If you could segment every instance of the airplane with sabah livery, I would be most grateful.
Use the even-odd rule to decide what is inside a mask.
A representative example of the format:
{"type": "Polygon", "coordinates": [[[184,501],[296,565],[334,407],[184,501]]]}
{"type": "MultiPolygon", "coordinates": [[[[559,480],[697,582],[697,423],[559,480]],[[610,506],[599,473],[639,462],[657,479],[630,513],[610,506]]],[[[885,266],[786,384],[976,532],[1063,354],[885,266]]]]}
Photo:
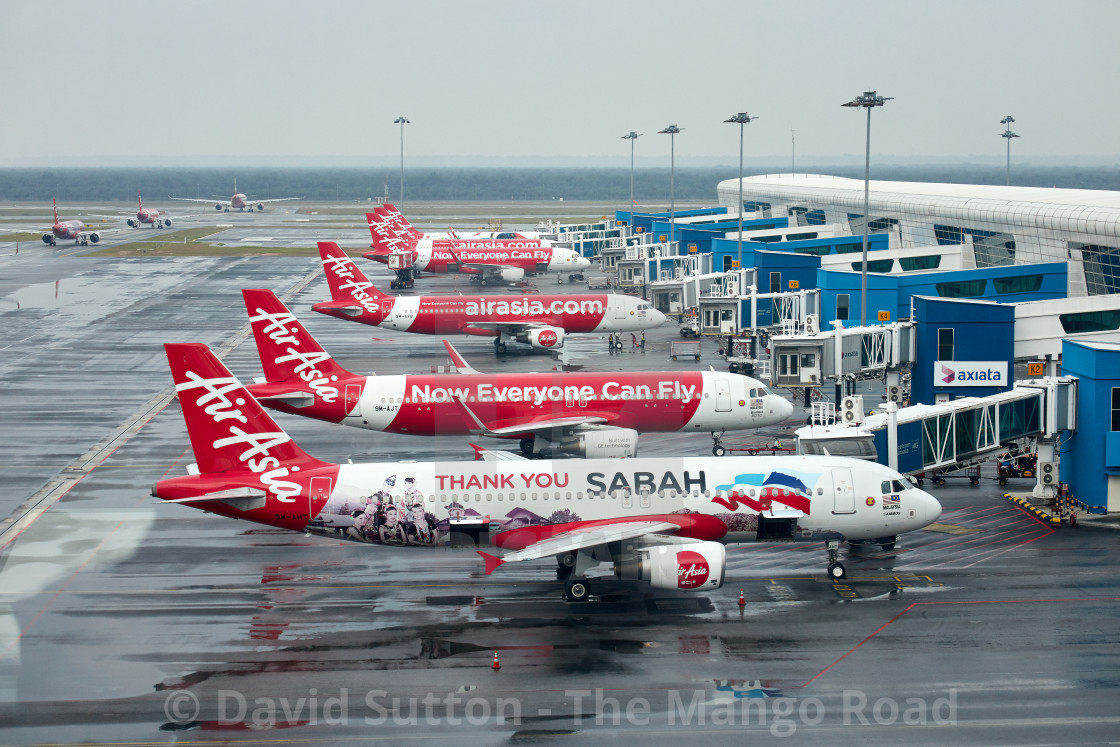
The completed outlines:
{"type": "Polygon", "coordinates": [[[392,296],[379,292],[344,251],[334,242],[317,242],[332,300],[313,304],[314,310],[331,316],[390,329],[423,334],[448,335],[460,334],[495,337],[495,352],[503,354],[509,341],[516,340],[539,350],[560,349],[567,334],[632,332],[653,328],[665,322],[666,316],[643,300],[619,294],[605,294],[464,296],[392,296]]]}
{"type": "Polygon", "coordinates": [[[333,359],[270,289],[247,289],[242,291],[264,374],[264,382],[251,384],[246,388],[262,404],[274,410],[370,430],[422,436],[477,435],[518,441],[522,454],[577,455],[587,457],[634,457],[640,432],[711,432],[716,456],[725,452],[720,440],[725,431],[776,425],[793,416],[792,404],[758,380],[741,375],[712,371],[657,371],[601,373],[577,372],[489,374],[474,370],[449,342],[443,341],[458,373],[364,376],[350,372],[333,359]]]}
{"type": "Polygon", "coordinates": [[[98,243],[102,235],[96,231],[88,231],[86,226],[81,220],[75,219],[60,221],[58,215],[57,200],[52,200],[54,221],[50,233],[43,233],[42,238],[43,243],[52,246],[56,245],[57,240],[62,239],[74,240],[75,244],[85,246],[98,243]]]}
{"type": "Polygon", "coordinates": [[[171,225],[173,221],[170,216],[162,215],[157,209],[143,207],[141,194],[138,190],[138,207],[135,220],[131,218],[126,221],[128,226],[134,228],[138,228],[142,224],[146,224],[150,225],[154,228],[163,228],[171,225]]]}
{"type": "Polygon", "coordinates": [[[229,212],[233,209],[251,212],[265,210],[265,204],[278,202],[299,200],[304,198],[298,197],[277,198],[262,200],[248,200],[246,195],[237,191],[236,179],[234,179],[234,193],[229,200],[212,200],[197,198],[177,198],[169,195],[167,199],[200,203],[214,204],[214,210],[229,212]]]}
{"type": "Polygon", "coordinates": [[[384,218],[384,214],[374,211],[366,215],[371,232],[373,251],[363,254],[365,258],[389,265],[392,255],[402,253],[411,254],[411,266],[418,272],[446,273],[455,272],[472,275],[483,283],[492,282],[514,283],[523,280],[528,274],[545,273],[575,273],[590,267],[590,260],[570,248],[555,246],[548,240],[520,238],[499,239],[489,238],[437,238],[425,237],[405,222],[402,226],[384,218]]]}
{"type": "Polygon", "coordinates": [[[334,464],[305,453],[203,343],[165,344],[172,375],[196,462],[181,476],[162,479],[151,488],[153,497],[216,514],[292,531],[371,544],[405,547],[414,552],[454,546],[479,552],[489,574],[510,563],[554,556],[569,600],[587,601],[591,587],[585,573],[600,563],[610,563],[621,580],[648,583],[656,588],[686,591],[717,590],[724,582],[727,543],[766,541],[815,541],[825,543],[829,578],[843,578],[846,572],[838,555],[841,542],[870,540],[892,548],[901,534],[922,529],[940,518],[940,503],[885,465],[843,457],[817,456],[514,460],[334,464]]]}

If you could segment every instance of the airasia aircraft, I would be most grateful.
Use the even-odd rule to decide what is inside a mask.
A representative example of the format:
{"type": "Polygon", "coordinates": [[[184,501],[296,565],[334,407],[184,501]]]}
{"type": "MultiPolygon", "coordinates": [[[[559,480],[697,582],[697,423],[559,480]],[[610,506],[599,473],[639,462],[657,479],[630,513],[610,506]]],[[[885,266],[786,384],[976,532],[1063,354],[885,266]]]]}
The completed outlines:
{"type": "Polygon", "coordinates": [[[254,212],[254,208],[258,211],[263,211],[265,203],[299,200],[303,198],[299,197],[279,198],[249,201],[246,195],[237,191],[236,179],[234,179],[234,193],[228,201],[219,199],[215,202],[206,199],[188,198],[177,198],[169,196],[168,199],[201,203],[213,203],[215,210],[228,212],[232,209],[243,211],[247,209],[250,213],[254,212]]]}
{"type": "Polygon", "coordinates": [[[403,223],[396,222],[390,213],[374,211],[366,215],[371,232],[373,251],[363,254],[365,258],[388,264],[391,253],[410,252],[415,270],[438,273],[459,272],[476,276],[483,282],[518,282],[528,274],[551,272],[577,272],[590,267],[591,261],[572,249],[554,246],[548,240],[521,238],[437,238],[425,237],[404,220],[399,212],[394,212],[403,223]]]}
{"type": "Polygon", "coordinates": [[[392,203],[384,203],[366,216],[370,223],[374,223],[374,217],[380,223],[388,225],[393,233],[402,237],[441,239],[539,239],[542,235],[538,232],[497,231],[477,232],[461,235],[453,230],[447,232],[437,233],[423,232],[413,226],[392,203]]]}
{"type": "Polygon", "coordinates": [[[142,224],[149,224],[156,228],[163,228],[172,224],[172,219],[169,215],[161,217],[161,213],[155,209],[145,209],[142,204],[142,196],[138,190],[138,209],[135,219],[128,219],[127,223],[130,227],[137,228],[142,224]]]}
{"type": "Polygon", "coordinates": [[[334,242],[317,242],[333,300],[314,304],[315,311],[340,318],[403,331],[439,335],[462,334],[495,337],[495,349],[498,354],[505,353],[507,341],[516,340],[538,349],[557,349],[562,346],[565,335],[571,333],[599,333],[637,331],[658,326],[666,320],[665,315],[643,300],[616,294],[591,294],[506,296],[392,296],[380,293],[357,267],[352,259],[334,242]]]}
{"type": "Polygon", "coordinates": [[[99,242],[101,237],[98,232],[87,232],[86,227],[81,221],[76,219],[60,221],[58,217],[57,200],[52,200],[53,205],[54,217],[51,233],[43,233],[42,238],[43,243],[54,246],[57,239],[73,239],[76,244],[85,246],[91,243],[95,244],[99,242]]]}
{"type": "Polygon", "coordinates": [[[941,504],[894,470],[873,462],[832,456],[737,457],[418,462],[335,464],[316,459],[298,447],[204,344],[165,344],[173,379],[197,464],[187,467],[188,474],[160,480],[151,488],[154,497],[232,518],[243,519],[283,529],[372,544],[434,549],[449,546],[479,551],[488,573],[507,563],[554,556],[569,599],[587,601],[591,587],[584,574],[601,561],[612,564],[618,579],[651,583],[656,588],[690,591],[719,589],[724,580],[727,543],[763,541],[824,541],[830,578],[844,578],[845,570],[837,555],[841,541],[870,540],[892,548],[900,534],[921,529],[940,518],[941,504]]]}
{"type": "Polygon", "coordinates": [[[639,432],[711,432],[717,457],[724,452],[719,440],[725,431],[779,424],[793,415],[792,404],[758,380],[735,374],[711,371],[679,371],[608,373],[539,373],[487,374],[473,370],[448,341],[444,343],[459,373],[359,376],[341,367],[269,289],[242,290],[266,381],[247,386],[251,394],[266,407],[297,415],[378,431],[426,436],[469,434],[519,440],[522,453],[572,454],[589,457],[635,457],[639,432]]]}

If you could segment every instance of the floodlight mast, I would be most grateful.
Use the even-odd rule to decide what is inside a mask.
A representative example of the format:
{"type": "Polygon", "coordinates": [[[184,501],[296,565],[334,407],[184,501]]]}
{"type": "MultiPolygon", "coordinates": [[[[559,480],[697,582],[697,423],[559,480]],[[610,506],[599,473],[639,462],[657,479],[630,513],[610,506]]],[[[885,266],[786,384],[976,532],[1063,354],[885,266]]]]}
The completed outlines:
{"type": "MultiPolygon", "coordinates": [[[[633,213],[634,199],[634,142],[641,134],[631,130],[627,135],[621,136],[621,139],[627,139],[631,141],[631,158],[630,181],[630,205],[629,210],[633,213]]],[[[631,217],[630,225],[633,226],[633,217],[631,217]]]]}
{"type": "Polygon", "coordinates": [[[741,112],[723,122],[740,124],[739,182],[738,217],[738,269],[742,270],[743,264],[742,248],[743,216],[743,140],[744,126],[760,117],[752,116],[745,112],[741,112]]]}
{"type": "Polygon", "coordinates": [[[867,114],[865,159],[865,172],[864,229],[862,247],[861,292],[860,326],[866,326],[867,312],[868,237],[870,230],[869,201],[869,164],[870,142],[870,115],[873,108],[883,106],[886,101],[894,98],[878,96],[876,91],[870,91],[854,98],[841,106],[855,108],[866,108],[867,114]]]}
{"type": "Polygon", "coordinates": [[[403,137],[404,125],[411,122],[404,116],[400,116],[393,122],[400,125],[400,201],[404,203],[404,146],[403,137]]]}
{"type": "Polygon", "coordinates": [[[1001,120],[1001,124],[1005,124],[1005,131],[999,135],[1006,139],[1007,147],[1006,183],[1009,187],[1010,181],[1010,147],[1011,139],[1020,137],[1019,135],[1011,131],[1010,126],[1015,120],[1011,115],[1007,115],[1001,120]]]}
{"type": "Polygon", "coordinates": [[[675,134],[679,134],[683,129],[674,124],[667,126],[657,134],[670,134],[671,138],[671,198],[670,221],[670,243],[674,242],[675,226],[675,134]]]}

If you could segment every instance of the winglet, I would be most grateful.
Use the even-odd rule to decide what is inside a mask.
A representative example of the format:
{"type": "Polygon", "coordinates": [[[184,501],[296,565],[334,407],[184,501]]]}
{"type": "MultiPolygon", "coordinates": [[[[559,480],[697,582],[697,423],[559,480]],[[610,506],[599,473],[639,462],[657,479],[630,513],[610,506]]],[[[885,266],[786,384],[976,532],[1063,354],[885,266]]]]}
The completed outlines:
{"type": "Polygon", "coordinates": [[[496,569],[505,563],[501,558],[487,553],[483,551],[479,550],[477,552],[483,559],[485,563],[485,575],[489,575],[496,569]]]}
{"type": "Polygon", "coordinates": [[[474,457],[475,461],[485,461],[485,454],[488,450],[484,447],[477,444],[471,443],[467,443],[474,451],[474,457]]]}
{"type": "Polygon", "coordinates": [[[449,341],[444,340],[443,343],[452,361],[459,373],[468,374],[479,374],[480,372],[474,369],[457,351],[449,341]]]}

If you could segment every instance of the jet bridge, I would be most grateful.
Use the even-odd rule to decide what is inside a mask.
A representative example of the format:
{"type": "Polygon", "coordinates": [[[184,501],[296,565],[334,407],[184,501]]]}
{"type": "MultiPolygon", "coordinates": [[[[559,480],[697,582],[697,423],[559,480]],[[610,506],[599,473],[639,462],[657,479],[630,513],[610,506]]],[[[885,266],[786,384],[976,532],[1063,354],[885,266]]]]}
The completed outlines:
{"type": "Polygon", "coordinates": [[[846,397],[835,416],[827,412],[831,402],[815,408],[813,424],[797,429],[798,453],[842,455],[877,461],[905,474],[939,474],[990,459],[1012,444],[1031,438],[1038,446],[1039,480],[1034,493],[1039,496],[1052,496],[1058,485],[1057,442],[1063,432],[1076,431],[1077,379],[1073,377],[1053,377],[1019,383],[1014,389],[984,397],[961,398],[942,404],[898,408],[894,402],[886,402],[881,412],[865,416],[862,396],[846,397]]]}
{"type": "Polygon", "coordinates": [[[835,381],[886,378],[892,401],[901,402],[905,395],[900,386],[900,374],[914,364],[916,356],[915,323],[911,321],[864,327],[843,327],[840,322],[834,322],[835,329],[825,332],[817,331],[817,317],[805,318],[804,332],[797,334],[786,334],[770,337],[772,370],[771,385],[783,387],[818,387],[827,380],[835,381]]]}

